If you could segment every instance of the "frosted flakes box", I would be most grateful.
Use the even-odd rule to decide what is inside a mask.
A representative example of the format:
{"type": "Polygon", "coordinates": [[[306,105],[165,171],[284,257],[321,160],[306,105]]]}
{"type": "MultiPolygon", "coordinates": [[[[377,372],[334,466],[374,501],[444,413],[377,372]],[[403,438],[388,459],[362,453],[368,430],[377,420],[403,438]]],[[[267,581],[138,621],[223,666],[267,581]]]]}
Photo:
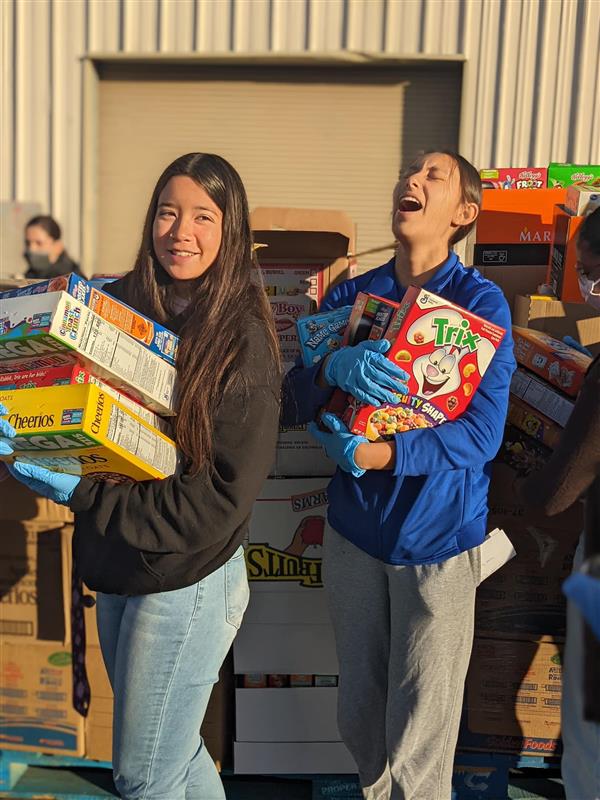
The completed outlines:
{"type": "Polygon", "coordinates": [[[76,356],[93,374],[132,397],[152,411],[169,416],[175,414],[176,369],[131,337],[99,316],[89,308],[66,292],[53,292],[0,300],[0,363],[66,352],[76,356]]]}
{"type": "Polygon", "coordinates": [[[547,168],[531,167],[525,168],[502,168],[484,169],[480,170],[480,176],[483,188],[488,189],[541,189],[546,188],[547,178],[547,168]]]}
{"type": "Polygon", "coordinates": [[[513,335],[516,361],[521,364],[570,396],[576,396],[581,388],[588,368],[592,359],[575,349],[545,333],[528,328],[524,328],[513,326],[513,335]]]}
{"type": "Polygon", "coordinates": [[[16,460],[38,465],[54,471],[84,476],[96,481],[109,480],[119,483],[164,478],[175,473],[177,466],[177,453],[175,443],[97,386],[89,384],[0,391],[0,402],[9,409],[6,418],[16,430],[16,436],[11,442],[16,460]]]}
{"type": "Polygon", "coordinates": [[[110,282],[108,277],[98,281],[87,281],[78,275],[71,273],[0,293],[0,305],[4,299],[29,296],[44,293],[62,291],[66,292],[91,309],[101,317],[126,333],[171,364],[174,364],[180,338],[171,331],[146,317],[123,302],[114,298],[100,289],[99,285],[110,282]]]}
{"type": "Polygon", "coordinates": [[[319,362],[330,353],[336,350],[341,346],[345,330],[352,310],[352,306],[346,306],[306,317],[299,318],[296,323],[300,348],[303,362],[307,368],[319,362]]]}
{"type": "Polygon", "coordinates": [[[57,354],[32,360],[0,363],[0,390],[37,388],[55,386],[92,383],[98,386],[151,425],[169,437],[171,433],[171,425],[153,412],[94,376],[71,355],[57,354]]]}
{"type": "Polygon", "coordinates": [[[377,441],[405,431],[433,427],[457,418],[467,407],[505,334],[504,329],[430,292],[412,285],[407,290],[398,310],[394,313],[384,336],[393,343],[386,356],[409,374],[407,395],[398,394],[398,403],[376,407],[362,404],[353,399],[344,415],[344,420],[353,433],[365,436],[371,441],[377,441]]]}

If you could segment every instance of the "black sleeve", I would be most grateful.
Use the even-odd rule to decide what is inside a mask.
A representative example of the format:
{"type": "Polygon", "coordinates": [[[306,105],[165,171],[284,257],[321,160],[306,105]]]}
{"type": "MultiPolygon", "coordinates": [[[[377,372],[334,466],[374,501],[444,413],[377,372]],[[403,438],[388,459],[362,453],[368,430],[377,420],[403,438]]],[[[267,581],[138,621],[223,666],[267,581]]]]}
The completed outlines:
{"type": "Polygon", "coordinates": [[[269,353],[265,334],[255,325],[247,338],[243,356],[249,384],[246,391],[225,396],[216,415],[214,430],[215,469],[204,468],[195,476],[183,473],[163,479],[123,485],[95,483],[83,477],[74,493],[70,507],[77,515],[79,528],[112,539],[119,539],[137,549],[152,553],[197,553],[218,543],[229,541],[249,516],[254,502],[272,466],[278,431],[280,380],[269,353]]]}

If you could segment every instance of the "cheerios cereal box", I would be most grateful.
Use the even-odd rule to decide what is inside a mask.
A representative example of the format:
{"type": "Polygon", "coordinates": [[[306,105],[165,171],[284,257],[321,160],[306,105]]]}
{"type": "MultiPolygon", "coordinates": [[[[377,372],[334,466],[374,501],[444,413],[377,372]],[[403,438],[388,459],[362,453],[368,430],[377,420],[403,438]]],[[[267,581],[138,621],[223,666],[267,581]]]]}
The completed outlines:
{"type": "Polygon", "coordinates": [[[17,433],[11,442],[16,460],[38,465],[54,471],[84,476],[97,481],[109,480],[117,483],[153,479],[162,479],[175,473],[178,463],[177,449],[174,442],[99,387],[92,384],[26,389],[0,390],[0,401],[8,410],[6,417],[17,433]]]}
{"type": "Polygon", "coordinates": [[[344,416],[344,420],[353,433],[365,436],[372,441],[383,439],[397,433],[415,429],[433,427],[459,417],[467,407],[506,332],[504,329],[426,290],[411,285],[407,291],[400,306],[391,319],[384,336],[393,343],[386,356],[408,373],[408,394],[398,394],[398,402],[377,408],[352,401],[344,416]]]}

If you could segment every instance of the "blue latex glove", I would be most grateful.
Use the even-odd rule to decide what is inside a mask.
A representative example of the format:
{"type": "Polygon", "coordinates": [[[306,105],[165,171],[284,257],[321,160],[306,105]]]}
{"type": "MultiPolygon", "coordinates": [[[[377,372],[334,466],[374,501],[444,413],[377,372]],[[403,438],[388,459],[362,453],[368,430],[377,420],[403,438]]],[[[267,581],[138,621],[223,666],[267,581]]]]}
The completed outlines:
{"type": "Polygon", "coordinates": [[[565,335],[562,340],[566,344],[576,350],[587,356],[592,357],[592,353],[584,346],[575,339],[569,335],[565,335]]]}
{"type": "Polygon", "coordinates": [[[75,489],[82,478],[78,476],[53,472],[37,465],[20,462],[15,462],[7,465],[10,473],[18,480],[23,483],[35,492],[59,504],[68,505],[75,489]]]}
{"type": "Polygon", "coordinates": [[[4,405],[0,403],[0,456],[4,456],[12,454],[14,451],[8,440],[13,439],[16,435],[16,430],[1,416],[8,413],[8,409],[4,405]]]}
{"type": "Polygon", "coordinates": [[[361,477],[366,471],[358,467],[354,459],[354,453],[359,444],[368,442],[367,438],[350,433],[347,427],[334,414],[326,413],[322,415],[322,421],[333,433],[328,433],[320,430],[315,422],[309,423],[308,430],[314,438],[322,444],[328,456],[343,470],[350,473],[355,477],[361,477]]]}
{"type": "Polygon", "coordinates": [[[392,346],[388,340],[364,341],[354,346],[345,347],[329,355],[323,369],[323,377],[330,386],[338,386],[360,401],[377,406],[387,403],[393,404],[398,402],[397,394],[407,394],[405,382],[409,379],[409,375],[386,357],[384,353],[392,346]]]}
{"type": "Polygon", "coordinates": [[[576,604],[585,619],[592,629],[596,637],[600,640],[600,579],[584,573],[578,572],[570,576],[563,584],[563,593],[576,604]]]}

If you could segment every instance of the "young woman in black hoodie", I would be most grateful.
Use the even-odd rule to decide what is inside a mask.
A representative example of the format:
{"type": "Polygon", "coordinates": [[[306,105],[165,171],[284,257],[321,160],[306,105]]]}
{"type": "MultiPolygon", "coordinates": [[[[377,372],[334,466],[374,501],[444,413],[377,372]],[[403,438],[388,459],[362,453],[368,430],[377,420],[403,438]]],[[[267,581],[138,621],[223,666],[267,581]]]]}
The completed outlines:
{"type": "MultiPolygon", "coordinates": [[[[181,471],[169,478],[120,485],[60,474],[17,462],[10,468],[14,475],[42,494],[70,506],[75,513],[74,558],[78,572],[89,587],[97,591],[98,626],[103,655],[115,694],[113,771],[117,788],[123,800],[225,800],[224,787],[198,733],[213,685],[237,631],[249,599],[242,545],[251,509],[272,464],[278,428],[280,379],[276,336],[266,296],[253,267],[252,242],[246,194],[237,172],[222,157],[194,152],[176,159],[161,175],[153,193],[144,226],[142,240],[133,271],[105,289],[181,336],[177,362],[179,397],[174,436],[184,461],[181,471]]],[[[2,436],[13,435],[5,420],[0,420],[2,436]]],[[[0,446],[10,451],[9,437],[0,446]]]]}

